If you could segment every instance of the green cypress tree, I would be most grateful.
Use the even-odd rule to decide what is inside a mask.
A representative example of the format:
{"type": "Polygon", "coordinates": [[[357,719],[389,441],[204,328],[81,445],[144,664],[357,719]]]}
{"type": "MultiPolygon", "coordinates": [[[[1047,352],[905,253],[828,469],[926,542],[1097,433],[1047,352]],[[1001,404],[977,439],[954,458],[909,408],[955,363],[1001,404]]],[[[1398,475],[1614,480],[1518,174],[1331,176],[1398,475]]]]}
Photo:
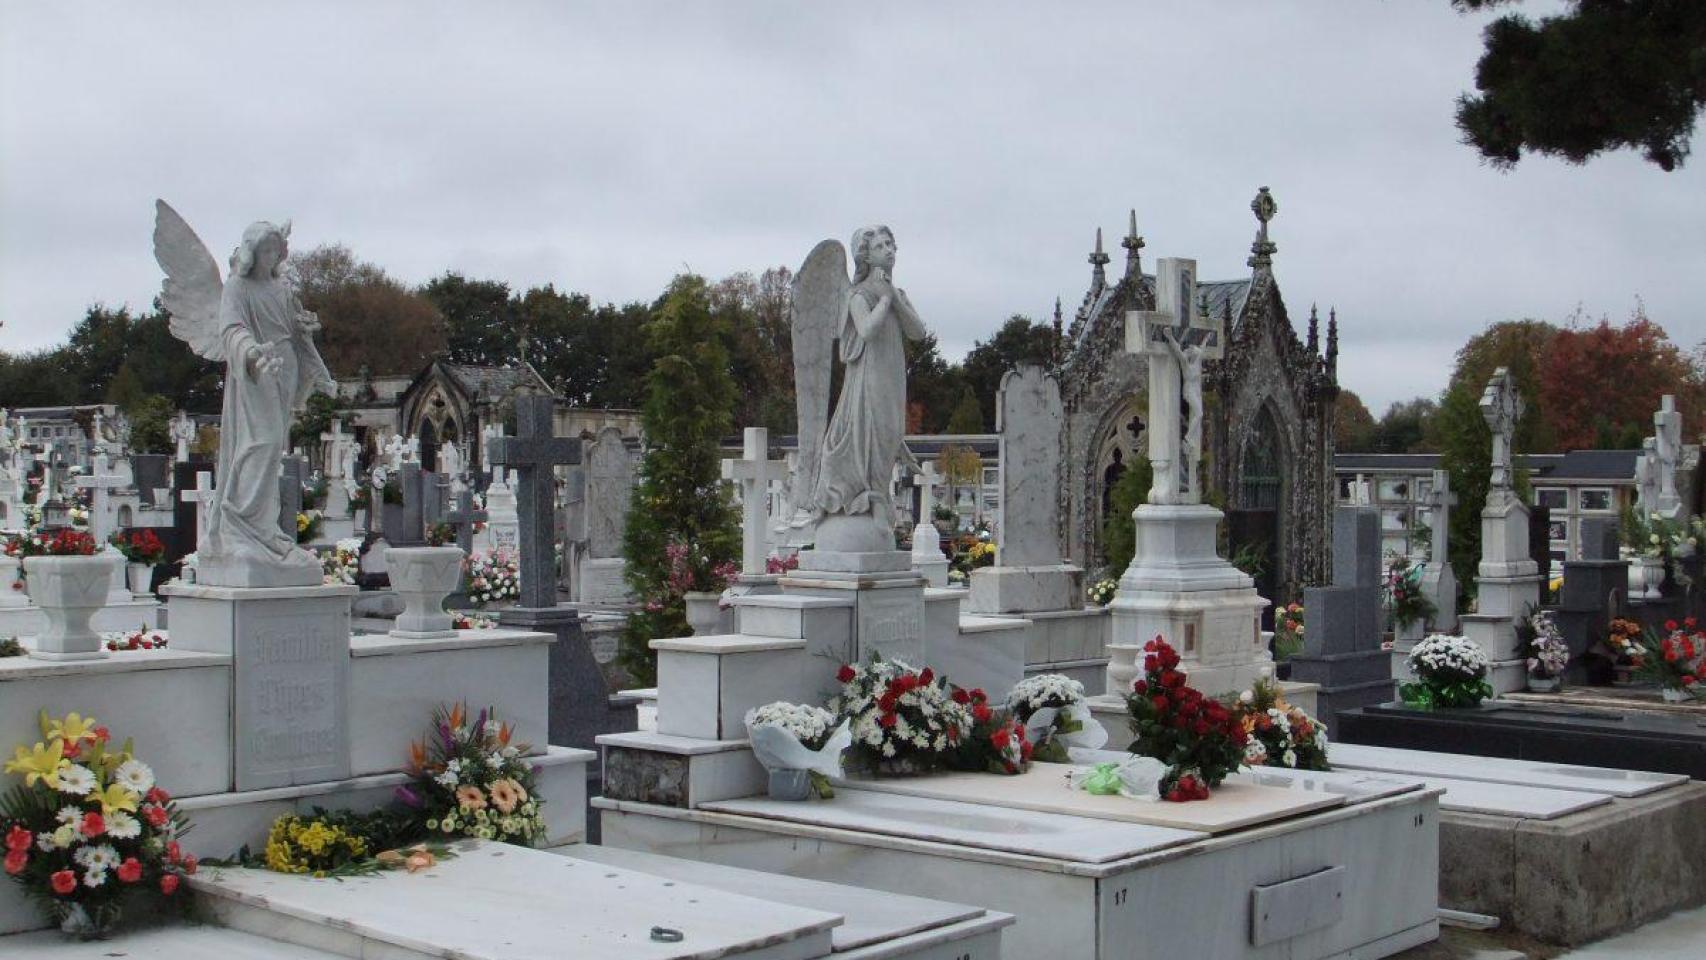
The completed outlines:
{"type": "Polygon", "coordinates": [[[655,656],[648,646],[650,639],[688,635],[683,591],[711,589],[719,572],[726,574],[740,552],[738,522],[727,489],[720,477],[720,440],[731,431],[736,393],[721,319],[711,311],[708,286],[699,276],[682,275],[673,280],[645,332],[655,360],[647,379],[642,421],[647,447],[624,532],[625,577],[642,607],[628,618],[620,643],[619,662],[637,684],[655,683],[655,656]]]}
{"type": "Polygon", "coordinates": [[[1110,512],[1104,523],[1103,540],[1106,576],[1117,578],[1123,574],[1133,558],[1135,547],[1135,527],[1133,513],[1138,506],[1146,502],[1153,477],[1151,465],[1146,455],[1140,454],[1134,457],[1110,492],[1110,512]]]}

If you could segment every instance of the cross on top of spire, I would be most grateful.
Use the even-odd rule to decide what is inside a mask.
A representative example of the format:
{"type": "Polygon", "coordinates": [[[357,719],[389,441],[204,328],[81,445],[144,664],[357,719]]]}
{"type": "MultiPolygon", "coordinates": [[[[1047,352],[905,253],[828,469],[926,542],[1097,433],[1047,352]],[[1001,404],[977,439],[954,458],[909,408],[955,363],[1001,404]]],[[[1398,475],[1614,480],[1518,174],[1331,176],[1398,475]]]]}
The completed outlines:
{"type": "Polygon", "coordinates": [[[1251,208],[1259,222],[1257,236],[1251,247],[1252,255],[1247,262],[1250,267],[1258,269],[1266,269],[1271,266],[1272,256],[1277,250],[1277,245],[1270,241],[1268,234],[1268,223],[1277,213],[1277,206],[1267,186],[1261,186],[1251,204],[1251,208]]]}

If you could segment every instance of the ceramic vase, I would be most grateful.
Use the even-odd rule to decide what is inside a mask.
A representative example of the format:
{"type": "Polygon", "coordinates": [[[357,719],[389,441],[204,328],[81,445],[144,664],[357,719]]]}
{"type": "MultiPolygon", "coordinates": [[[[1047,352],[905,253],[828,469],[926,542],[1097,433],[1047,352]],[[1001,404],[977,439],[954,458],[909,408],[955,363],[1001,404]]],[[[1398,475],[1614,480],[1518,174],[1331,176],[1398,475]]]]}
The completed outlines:
{"type": "Polygon", "coordinates": [[[1562,688],[1562,676],[1555,674],[1545,674],[1537,672],[1530,672],[1527,676],[1526,685],[1528,691],[1539,693],[1558,693],[1562,688]]]}
{"type": "Polygon", "coordinates": [[[716,635],[719,631],[721,622],[720,593],[701,591],[689,591],[684,594],[686,619],[695,636],[716,635]]]}
{"type": "Polygon", "coordinates": [[[804,770],[774,769],[768,771],[769,797],[774,800],[791,801],[803,801],[808,799],[813,792],[809,772],[804,770]]]}
{"type": "Polygon", "coordinates": [[[442,638],[455,635],[452,616],[443,610],[444,600],[460,586],[465,553],[457,546],[422,547],[392,547],[385,550],[385,558],[392,587],[404,599],[405,609],[397,618],[391,635],[416,639],[442,638]]]}
{"type": "Polygon", "coordinates": [[[47,660],[99,659],[106,656],[99,636],[91,628],[90,619],[105,604],[112,571],[111,561],[104,554],[85,556],[32,556],[24,560],[30,599],[42,610],[48,625],[38,636],[31,657],[47,660]]]}
{"type": "Polygon", "coordinates": [[[153,565],[142,563],[127,563],[127,572],[130,592],[135,595],[145,595],[150,593],[151,589],[154,569],[153,565]]]}

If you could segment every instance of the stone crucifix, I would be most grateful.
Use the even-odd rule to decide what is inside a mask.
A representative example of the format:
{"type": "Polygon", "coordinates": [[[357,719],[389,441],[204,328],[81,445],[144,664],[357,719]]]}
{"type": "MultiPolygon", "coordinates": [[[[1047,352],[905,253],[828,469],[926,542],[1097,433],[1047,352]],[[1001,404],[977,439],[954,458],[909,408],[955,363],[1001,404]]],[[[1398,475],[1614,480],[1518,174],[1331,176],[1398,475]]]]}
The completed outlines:
{"type": "Polygon", "coordinates": [[[1524,411],[1524,405],[1507,367],[1498,367],[1484,390],[1479,406],[1492,434],[1492,448],[1489,504],[1497,496],[1502,498],[1510,493],[1514,484],[1514,457],[1512,443],[1515,428],[1524,411]]]}
{"type": "Polygon", "coordinates": [[[785,481],[789,474],[786,460],[768,460],[768,432],[766,428],[749,427],[744,430],[743,456],[738,459],[722,459],[721,464],[721,478],[740,484],[742,506],[742,575],[762,575],[766,573],[769,541],[768,524],[768,492],[771,481],[785,481]]]}
{"type": "Polygon", "coordinates": [[[488,451],[488,463],[515,471],[519,528],[520,606],[526,608],[551,608],[556,606],[556,577],[554,571],[554,546],[555,466],[580,463],[582,442],[577,438],[555,437],[553,423],[554,397],[526,395],[516,397],[517,436],[494,436],[488,451]]]}
{"type": "Polygon", "coordinates": [[[935,490],[944,483],[945,479],[936,469],[935,461],[925,461],[912,478],[912,483],[919,488],[919,513],[912,539],[912,552],[914,560],[938,560],[947,559],[941,544],[942,537],[940,531],[934,524],[935,490]]]}
{"type": "Polygon", "coordinates": [[[1223,355],[1223,334],[1217,321],[1196,307],[1196,261],[1184,258],[1161,258],[1156,269],[1157,311],[1129,311],[1126,318],[1126,350],[1148,356],[1148,454],[1154,476],[1147,500],[1153,504],[1193,504],[1201,501],[1201,485],[1197,470],[1201,460],[1202,364],[1223,355]]]}
{"type": "Polygon", "coordinates": [[[1678,470],[1682,456],[1682,418],[1676,407],[1675,395],[1663,395],[1660,410],[1654,413],[1656,467],[1657,512],[1668,518],[1673,518],[1682,513],[1682,504],[1676,483],[1678,470]]]}

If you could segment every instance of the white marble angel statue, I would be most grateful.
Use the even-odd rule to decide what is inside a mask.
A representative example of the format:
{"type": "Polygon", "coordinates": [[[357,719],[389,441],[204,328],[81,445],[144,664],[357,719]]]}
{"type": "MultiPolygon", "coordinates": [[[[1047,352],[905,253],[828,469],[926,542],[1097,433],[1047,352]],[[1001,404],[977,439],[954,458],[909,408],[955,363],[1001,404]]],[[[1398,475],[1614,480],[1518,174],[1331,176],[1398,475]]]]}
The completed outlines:
{"type": "Polygon", "coordinates": [[[922,339],[927,331],[905,293],[890,280],[897,250],[892,232],[885,225],[860,228],[852,237],[854,273],[850,280],[846,269],[847,251],[835,240],[822,241],[808,256],[793,284],[792,331],[801,452],[789,495],[797,510],[795,525],[815,524],[815,547],[822,552],[878,552],[894,550],[895,509],[890,488],[893,468],[898,460],[915,470],[919,466],[904,444],[906,399],[904,339],[922,339]],[[845,372],[832,417],[828,402],[836,340],[845,372]]]}
{"type": "Polygon", "coordinates": [[[318,585],[321,581],[320,562],[282,530],[279,520],[281,459],[287,447],[292,416],[315,390],[335,393],[335,384],[311,340],[319,325],[315,315],[303,309],[280,274],[288,252],[289,224],[250,224],[230,259],[230,274],[222,283],[216,261],[188,224],[165,201],[157,201],[154,253],[166,276],[161,297],[172,333],[203,358],[227,363],[217,466],[218,488],[197,544],[198,582],[224,586],[257,587],[318,585]]]}

